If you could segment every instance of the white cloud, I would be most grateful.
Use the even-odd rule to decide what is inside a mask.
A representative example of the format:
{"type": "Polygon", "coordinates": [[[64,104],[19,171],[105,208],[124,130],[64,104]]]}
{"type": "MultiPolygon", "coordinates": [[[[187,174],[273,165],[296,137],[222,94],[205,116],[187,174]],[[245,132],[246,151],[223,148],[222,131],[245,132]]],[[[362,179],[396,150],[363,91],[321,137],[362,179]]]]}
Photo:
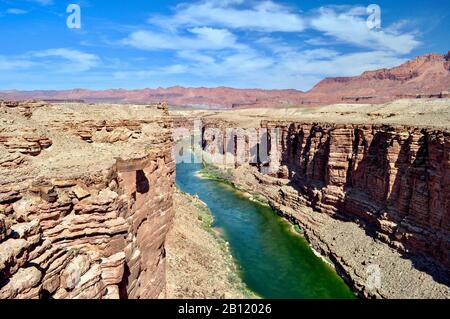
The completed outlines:
{"type": "Polygon", "coordinates": [[[214,56],[209,55],[201,53],[202,52],[185,50],[183,51],[179,51],[177,52],[177,56],[182,59],[205,64],[211,64],[215,63],[216,59],[214,56]]]}
{"type": "Polygon", "coordinates": [[[32,53],[32,56],[38,58],[60,58],[70,63],[63,63],[64,68],[61,70],[71,72],[79,72],[86,71],[96,66],[100,63],[100,58],[93,54],[83,52],[76,50],[64,48],[60,48],[56,49],[51,49],[32,53]]]}
{"type": "Polygon", "coordinates": [[[6,11],[9,14],[18,15],[22,15],[28,13],[26,10],[15,8],[11,8],[6,11]]]}
{"type": "Polygon", "coordinates": [[[199,41],[207,44],[209,48],[219,48],[232,47],[236,46],[236,37],[226,29],[216,29],[208,27],[197,27],[189,29],[189,32],[196,35],[199,41]]]}
{"type": "Polygon", "coordinates": [[[8,71],[22,69],[26,69],[34,65],[35,64],[31,61],[25,58],[17,57],[12,57],[0,56],[0,70],[4,71],[8,71]]]}
{"type": "Polygon", "coordinates": [[[189,26],[187,27],[211,25],[232,29],[252,30],[268,32],[299,32],[305,29],[305,24],[303,18],[298,14],[289,8],[285,6],[277,4],[271,1],[252,1],[249,7],[242,7],[243,1],[203,1],[191,3],[185,3],[181,4],[176,7],[176,12],[172,17],[162,16],[152,16],[148,22],[170,29],[189,26]]]}
{"type": "Polygon", "coordinates": [[[366,16],[361,14],[363,7],[357,7],[347,10],[342,11],[335,7],[323,7],[318,10],[317,14],[311,17],[310,22],[311,28],[321,32],[325,35],[335,39],[343,43],[351,44],[363,48],[391,51],[400,54],[408,54],[421,43],[416,40],[414,35],[409,33],[401,34],[398,30],[398,25],[394,28],[382,30],[369,29],[366,22],[366,16]]]}
{"type": "MultiPolygon", "coordinates": [[[[146,58],[148,62],[130,60],[111,63],[93,54],[67,48],[50,49],[13,57],[0,57],[0,70],[7,70],[11,74],[17,69],[16,75],[27,69],[31,75],[43,70],[42,74],[51,74],[61,78],[72,72],[79,72],[77,80],[92,74],[92,79],[109,83],[137,83],[141,85],[189,79],[189,83],[174,83],[188,85],[194,83],[207,86],[225,85],[240,87],[284,88],[309,89],[326,76],[353,76],[368,70],[398,65],[406,60],[405,56],[420,45],[415,34],[401,31],[408,25],[408,21],[398,21],[380,30],[370,30],[366,23],[367,14],[364,6],[330,6],[304,12],[270,1],[218,0],[202,0],[177,5],[172,14],[164,16],[152,16],[147,26],[127,30],[128,34],[118,43],[134,48],[147,51],[164,51],[167,56],[164,63],[146,58]]],[[[53,2],[48,0],[28,0],[47,5],[53,2]]]]}
{"type": "Polygon", "coordinates": [[[205,77],[231,77],[238,76],[242,78],[247,78],[246,74],[253,72],[256,72],[268,69],[275,62],[270,58],[261,56],[251,51],[246,52],[240,52],[224,56],[222,59],[215,59],[211,58],[209,62],[205,63],[202,61],[192,60],[191,71],[195,74],[205,77]]]}
{"type": "Polygon", "coordinates": [[[376,51],[340,54],[336,51],[319,49],[317,50],[310,50],[302,52],[297,52],[283,56],[281,65],[285,68],[286,72],[290,73],[294,72],[298,74],[321,76],[354,76],[363,73],[364,71],[377,69],[385,67],[392,67],[402,63],[406,60],[391,53],[383,51],[376,51]]]}
{"type": "Polygon", "coordinates": [[[166,32],[157,32],[145,30],[139,30],[132,33],[121,42],[123,43],[140,49],[149,50],[159,50],[163,49],[174,50],[219,50],[229,48],[243,48],[244,46],[238,44],[235,35],[225,29],[218,29],[206,27],[189,28],[186,35],[182,35],[166,32]]]}
{"type": "Polygon", "coordinates": [[[0,56],[0,70],[7,71],[34,70],[57,73],[70,73],[87,71],[99,65],[101,61],[99,57],[93,54],[87,53],[81,51],[65,48],[59,48],[47,50],[30,52],[21,55],[11,56],[0,56]]]}
{"type": "MultiPolygon", "coordinates": [[[[330,6],[304,13],[270,1],[214,0],[185,3],[175,6],[173,15],[163,16],[152,16],[149,20],[149,27],[131,33],[122,43],[144,50],[170,50],[177,61],[175,66],[182,64],[185,68],[176,68],[180,74],[190,75],[207,83],[227,84],[242,87],[291,88],[308,89],[326,76],[353,76],[369,70],[398,65],[406,60],[403,56],[417,47],[420,43],[412,33],[401,33],[401,29],[406,25],[407,21],[398,22],[379,30],[370,30],[366,23],[367,15],[366,8],[361,6],[330,6]],[[284,37],[283,33],[296,34],[298,38],[284,37]],[[336,45],[345,46],[345,52],[335,49],[336,45]]],[[[155,75],[161,68],[141,71],[140,75],[145,76],[155,75]]]]}
{"type": "Polygon", "coordinates": [[[41,5],[45,6],[53,4],[53,0],[27,0],[30,2],[34,2],[41,5]]]}
{"type": "MultiPolygon", "coordinates": [[[[300,33],[310,30],[318,31],[323,35],[341,43],[353,45],[361,48],[389,50],[401,54],[409,53],[420,44],[413,33],[401,33],[400,28],[408,23],[404,20],[395,23],[391,26],[387,26],[384,30],[371,30],[367,25],[367,12],[365,7],[359,6],[329,6],[320,8],[307,13],[302,13],[283,5],[277,4],[271,1],[250,1],[249,4],[243,1],[201,1],[180,4],[175,7],[174,14],[169,16],[153,16],[149,19],[149,23],[175,33],[179,30],[183,30],[195,27],[202,27],[225,28],[234,30],[255,31],[270,33],[277,32],[291,32],[300,33]]],[[[309,40],[310,44],[319,44],[319,38],[309,40]]]]}
{"type": "Polygon", "coordinates": [[[194,52],[185,52],[179,53],[180,57],[186,59],[184,73],[200,78],[206,83],[221,85],[227,85],[239,87],[286,88],[295,88],[303,90],[308,90],[323,78],[331,76],[353,76],[358,75],[365,71],[399,65],[406,60],[384,51],[377,51],[342,54],[334,50],[320,49],[285,52],[275,57],[262,57],[255,52],[239,53],[227,56],[223,59],[218,59],[213,55],[203,54],[199,55],[194,52]]]}

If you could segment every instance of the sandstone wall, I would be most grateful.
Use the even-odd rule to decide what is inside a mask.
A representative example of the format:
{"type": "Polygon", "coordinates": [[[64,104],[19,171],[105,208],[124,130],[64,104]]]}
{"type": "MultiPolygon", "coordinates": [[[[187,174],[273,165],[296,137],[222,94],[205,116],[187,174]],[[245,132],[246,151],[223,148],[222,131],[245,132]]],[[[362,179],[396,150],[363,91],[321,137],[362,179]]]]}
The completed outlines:
{"type": "Polygon", "coordinates": [[[15,190],[2,189],[2,195],[10,194],[1,198],[2,212],[0,216],[0,267],[2,283],[0,290],[0,298],[120,298],[156,298],[165,295],[165,259],[164,240],[172,219],[172,197],[175,167],[168,148],[167,152],[135,161],[120,161],[108,170],[101,172],[96,176],[88,176],[73,180],[43,180],[28,189],[15,190]]]}
{"type": "MultiPolygon", "coordinates": [[[[8,165],[0,166],[0,298],[106,298],[156,298],[165,296],[165,238],[173,219],[172,197],[174,185],[175,163],[172,157],[172,142],[169,121],[163,118],[134,122],[133,129],[138,132],[138,136],[128,133],[122,136],[124,126],[121,121],[110,120],[114,125],[100,119],[87,122],[80,120],[77,125],[78,108],[74,107],[73,117],[69,126],[59,121],[49,120],[45,125],[49,130],[39,129],[39,135],[33,130],[24,132],[19,123],[37,127],[31,120],[24,120],[9,111],[4,117],[10,117],[13,124],[0,129],[0,158],[19,157],[21,161],[5,161],[8,165]],[[92,136],[103,134],[103,139],[91,139],[79,134],[80,130],[92,136]],[[146,122],[155,125],[155,130],[149,131],[146,122]],[[62,158],[61,150],[65,150],[68,155],[62,158]]],[[[62,107],[58,112],[68,112],[68,108],[62,107]]],[[[111,107],[110,117],[116,109],[111,107]]]]}
{"type": "MultiPolygon", "coordinates": [[[[260,172],[270,172],[271,177],[277,177],[278,181],[266,181],[262,175],[258,177],[261,190],[266,186],[278,184],[277,191],[267,195],[273,202],[300,210],[305,207],[340,218],[349,219],[360,223],[370,234],[388,243],[400,251],[425,256],[435,263],[450,267],[450,133],[431,129],[401,126],[313,124],[277,121],[262,121],[261,126],[268,129],[267,134],[260,132],[257,139],[267,139],[266,143],[270,146],[269,163],[255,163],[260,172]],[[285,183],[296,190],[296,194],[291,194],[284,189],[285,183]],[[278,133],[274,137],[273,129],[278,129],[278,133]]],[[[204,137],[204,150],[218,149],[216,145],[226,145],[226,141],[219,143],[207,133],[204,137]]],[[[219,128],[224,132],[223,122],[207,123],[207,127],[219,128]]],[[[244,149],[248,152],[252,147],[247,145],[244,149]]],[[[255,190],[259,186],[247,185],[255,190]]],[[[243,143],[248,143],[248,139],[241,139],[243,143]]]]}

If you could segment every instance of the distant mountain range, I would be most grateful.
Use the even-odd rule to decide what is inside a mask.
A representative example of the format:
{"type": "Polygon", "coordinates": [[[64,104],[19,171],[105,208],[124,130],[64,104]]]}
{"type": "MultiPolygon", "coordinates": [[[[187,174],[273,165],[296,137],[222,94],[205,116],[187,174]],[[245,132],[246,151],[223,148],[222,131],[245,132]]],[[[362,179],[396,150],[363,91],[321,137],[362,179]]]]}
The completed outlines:
{"type": "Polygon", "coordinates": [[[359,76],[349,77],[326,78],[309,91],[287,90],[235,89],[226,87],[208,88],[187,88],[178,86],[167,88],[132,90],[119,89],[103,90],[90,90],[80,89],[56,91],[0,91],[0,99],[9,100],[25,100],[34,99],[55,101],[82,100],[86,102],[140,103],[152,103],[167,101],[170,105],[184,107],[229,108],[262,107],[274,107],[304,105],[320,105],[332,103],[382,103],[401,98],[442,97],[450,97],[450,51],[447,55],[435,54],[428,54],[420,56],[397,67],[366,72],[359,76]]]}

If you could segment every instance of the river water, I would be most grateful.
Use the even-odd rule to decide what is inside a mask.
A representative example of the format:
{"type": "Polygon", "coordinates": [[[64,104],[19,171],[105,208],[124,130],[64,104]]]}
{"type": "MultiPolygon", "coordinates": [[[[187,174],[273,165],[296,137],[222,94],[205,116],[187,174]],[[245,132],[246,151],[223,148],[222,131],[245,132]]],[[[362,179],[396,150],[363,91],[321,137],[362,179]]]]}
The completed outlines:
{"type": "Polygon", "coordinates": [[[215,220],[214,226],[218,228],[230,245],[231,251],[240,269],[242,278],[247,287],[263,298],[354,298],[353,294],[349,288],[330,266],[314,254],[305,239],[294,232],[290,224],[280,217],[270,208],[251,201],[230,186],[220,182],[199,178],[196,173],[202,168],[201,164],[177,164],[177,184],[181,190],[192,195],[196,195],[209,206],[215,220]]]}

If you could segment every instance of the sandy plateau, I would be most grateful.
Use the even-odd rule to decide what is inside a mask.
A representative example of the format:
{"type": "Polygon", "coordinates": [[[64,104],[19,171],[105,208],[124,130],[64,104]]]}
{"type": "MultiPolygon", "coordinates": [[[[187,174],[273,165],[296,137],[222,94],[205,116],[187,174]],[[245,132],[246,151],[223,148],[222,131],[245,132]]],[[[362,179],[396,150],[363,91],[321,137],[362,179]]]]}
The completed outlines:
{"type": "Polygon", "coordinates": [[[246,128],[259,127],[262,120],[271,121],[293,121],[309,123],[359,124],[375,124],[398,125],[425,127],[430,127],[440,129],[450,129],[450,99],[404,99],[382,104],[335,104],[323,106],[300,106],[285,108],[265,108],[230,110],[197,110],[191,111],[175,110],[170,113],[176,117],[183,117],[195,119],[216,119],[238,124],[238,127],[246,128]]]}

